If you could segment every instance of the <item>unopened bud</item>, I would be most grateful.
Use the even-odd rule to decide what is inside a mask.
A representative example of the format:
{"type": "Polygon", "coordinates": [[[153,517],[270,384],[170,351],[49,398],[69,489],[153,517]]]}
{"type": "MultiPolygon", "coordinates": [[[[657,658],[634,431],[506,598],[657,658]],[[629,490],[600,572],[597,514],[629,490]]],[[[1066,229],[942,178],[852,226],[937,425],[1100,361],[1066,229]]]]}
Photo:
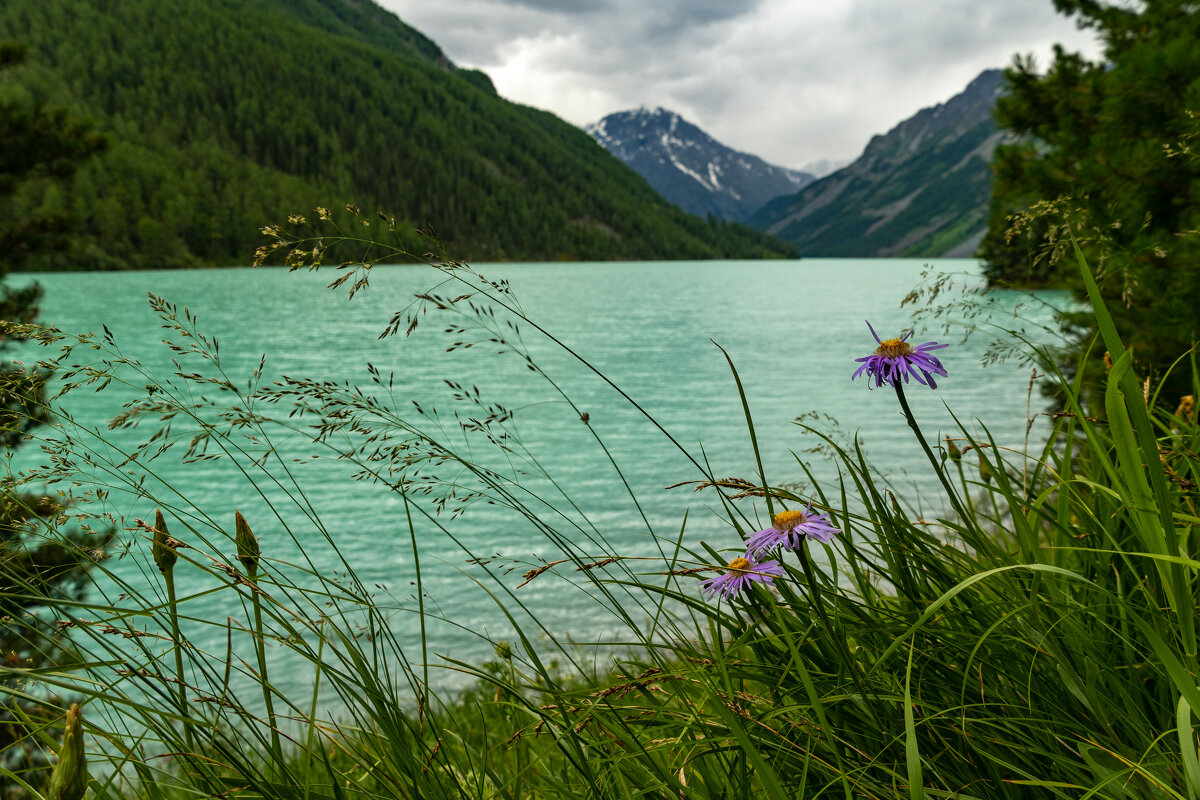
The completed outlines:
{"type": "Polygon", "coordinates": [[[250,577],[254,578],[257,572],[260,550],[258,542],[244,517],[239,511],[235,511],[235,517],[237,556],[246,569],[250,577]]]}
{"type": "Polygon", "coordinates": [[[1105,351],[1103,356],[1103,360],[1105,367],[1106,371],[1111,371],[1113,367],[1113,361],[1111,355],[1109,351],[1105,351]]]}
{"type": "Polygon", "coordinates": [[[157,509],[152,544],[152,553],[153,559],[161,572],[166,573],[172,570],[177,560],[178,556],[173,547],[168,545],[169,537],[166,521],[161,511],[157,509]]]}
{"type": "Polygon", "coordinates": [[[980,478],[986,483],[990,483],[994,476],[994,470],[988,461],[980,454],[979,469],[980,478]]]}
{"type": "Polygon", "coordinates": [[[946,441],[947,445],[946,450],[948,457],[951,461],[958,462],[962,459],[962,452],[950,437],[946,437],[946,441]]]}
{"type": "Polygon", "coordinates": [[[494,653],[500,658],[505,661],[511,661],[513,655],[510,643],[506,641],[501,641],[494,644],[494,653]]]}
{"type": "Polygon", "coordinates": [[[51,776],[48,790],[46,796],[48,800],[81,800],[84,796],[88,783],[87,769],[83,743],[82,716],[79,704],[72,704],[66,715],[66,724],[62,746],[58,754],[58,759],[51,776]]]}

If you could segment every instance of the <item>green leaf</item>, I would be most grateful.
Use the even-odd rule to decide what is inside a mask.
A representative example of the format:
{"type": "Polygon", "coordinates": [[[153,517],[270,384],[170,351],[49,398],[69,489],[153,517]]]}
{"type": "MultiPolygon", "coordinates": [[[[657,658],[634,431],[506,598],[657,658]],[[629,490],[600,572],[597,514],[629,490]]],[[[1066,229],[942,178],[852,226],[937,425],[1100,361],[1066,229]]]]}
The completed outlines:
{"type": "Polygon", "coordinates": [[[905,676],[904,705],[905,740],[906,764],[907,768],[910,800],[924,800],[924,791],[922,767],[915,727],[911,690],[912,664],[913,645],[910,640],[909,653],[905,676]]]}

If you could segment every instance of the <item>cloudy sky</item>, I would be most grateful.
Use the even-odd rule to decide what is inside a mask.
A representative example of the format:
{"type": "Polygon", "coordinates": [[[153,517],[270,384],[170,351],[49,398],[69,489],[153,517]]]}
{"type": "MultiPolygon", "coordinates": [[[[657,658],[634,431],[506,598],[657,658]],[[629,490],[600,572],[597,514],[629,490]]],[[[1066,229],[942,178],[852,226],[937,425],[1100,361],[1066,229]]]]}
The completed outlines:
{"type": "Polygon", "coordinates": [[[784,166],[797,167],[819,159],[856,158],[872,134],[884,132],[919,109],[949,99],[985,68],[1008,66],[1014,53],[1033,53],[1045,65],[1055,41],[1094,56],[1098,51],[1093,34],[1054,12],[1049,0],[635,0],[376,0],[437,42],[456,64],[484,69],[505,98],[548,110],[580,126],[614,112],[644,105],[675,110],[726,144],[784,166]]]}

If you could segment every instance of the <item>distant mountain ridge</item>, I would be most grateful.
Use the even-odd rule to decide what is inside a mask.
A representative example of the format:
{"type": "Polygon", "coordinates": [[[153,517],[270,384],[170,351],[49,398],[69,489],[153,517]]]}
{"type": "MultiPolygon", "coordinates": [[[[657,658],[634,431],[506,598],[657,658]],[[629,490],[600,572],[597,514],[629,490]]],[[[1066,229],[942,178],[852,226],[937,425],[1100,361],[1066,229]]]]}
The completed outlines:
{"type": "Polygon", "coordinates": [[[768,164],[759,157],[729,148],[676,113],[660,108],[642,108],[614,113],[585,128],[604,148],[644,177],[663,197],[688,212],[703,217],[711,215],[724,220],[744,221],[770,199],[792,193],[816,179],[812,174],[768,164]]]}
{"type": "Polygon", "coordinates": [[[1008,136],[996,129],[991,113],[1004,87],[1002,70],[985,70],[960,93],[944,103],[920,111],[885,134],[873,137],[858,160],[789,196],[772,200],[747,220],[750,224],[798,246],[802,256],[907,257],[968,256],[974,253],[986,229],[991,180],[990,162],[996,146],[1008,136]]]}
{"type": "Polygon", "coordinates": [[[0,252],[0,266],[48,269],[149,268],[247,264],[263,240],[260,228],[326,206],[337,216],[349,204],[395,216],[404,247],[423,253],[429,245],[413,231],[431,225],[451,256],[479,261],[748,258],[794,256],[794,248],[743,226],[698,219],[671,205],[582,131],[551,114],[499,98],[484,73],[456,68],[433,41],[368,0],[74,0],[70,3],[6,0],[0,4],[0,36],[27,44],[28,63],[5,76],[0,94],[13,85],[92,119],[110,146],[64,181],[48,178],[30,181],[0,206],[0,215],[19,220],[35,210],[60,212],[70,220],[62,251],[26,264],[0,252]]]}

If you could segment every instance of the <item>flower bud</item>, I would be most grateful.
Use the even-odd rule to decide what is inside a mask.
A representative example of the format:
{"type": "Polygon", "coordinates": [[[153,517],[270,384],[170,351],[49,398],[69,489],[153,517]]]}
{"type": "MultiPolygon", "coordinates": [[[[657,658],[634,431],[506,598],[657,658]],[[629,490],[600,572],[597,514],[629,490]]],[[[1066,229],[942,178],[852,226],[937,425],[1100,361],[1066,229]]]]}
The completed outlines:
{"type": "Polygon", "coordinates": [[[168,545],[169,536],[166,521],[161,511],[157,509],[152,544],[152,553],[153,559],[161,572],[166,573],[172,570],[177,560],[178,556],[174,549],[168,545]]]}
{"type": "Polygon", "coordinates": [[[494,652],[499,658],[505,661],[511,661],[513,655],[510,643],[507,641],[499,641],[494,644],[494,652]]]}
{"type": "Polygon", "coordinates": [[[72,704],[66,715],[66,724],[62,746],[58,754],[58,759],[51,776],[46,796],[47,800],[81,800],[84,796],[88,783],[87,767],[83,744],[82,716],[79,704],[72,704]]]}
{"type": "Polygon", "coordinates": [[[958,446],[954,442],[951,438],[947,436],[946,439],[947,446],[946,450],[948,457],[951,461],[958,462],[962,459],[962,452],[958,446]]]}
{"type": "Polygon", "coordinates": [[[237,557],[245,567],[249,577],[254,578],[257,572],[260,550],[258,542],[240,511],[235,511],[237,557]]]}
{"type": "Polygon", "coordinates": [[[990,483],[995,475],[994,470],[988,461],[980,454],[979,469],[980,478],[986,483],[990,483]]]}

